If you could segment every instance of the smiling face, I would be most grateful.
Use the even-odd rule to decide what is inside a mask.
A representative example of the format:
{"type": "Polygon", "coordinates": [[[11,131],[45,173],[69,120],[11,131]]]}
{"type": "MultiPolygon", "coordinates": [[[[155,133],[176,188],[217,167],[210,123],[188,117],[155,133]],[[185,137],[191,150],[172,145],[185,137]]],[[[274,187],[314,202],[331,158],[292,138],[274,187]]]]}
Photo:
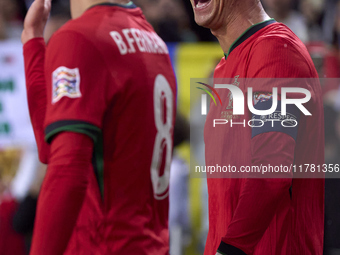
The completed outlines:
{"type": "Polygon", "coordinates": [[[236,5],[237,0],[190,0],[194,11],[195,16],[195,20],[198,25],[209,28],[215,30],[222,26],[227,24],[232,12],[236,5]]]}

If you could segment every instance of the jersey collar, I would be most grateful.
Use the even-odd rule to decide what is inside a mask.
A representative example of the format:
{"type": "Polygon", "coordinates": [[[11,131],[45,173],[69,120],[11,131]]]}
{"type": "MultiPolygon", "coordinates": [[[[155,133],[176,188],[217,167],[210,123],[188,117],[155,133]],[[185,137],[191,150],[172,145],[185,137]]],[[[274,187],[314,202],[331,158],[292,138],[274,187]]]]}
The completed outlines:
{"type": "Polygon", "coordinates": [[[108,3],[110,2],[106,3],[103,3],[97,4],[91,7],[91,8],[97,6],[114,6],[130,9],[138,8],[137,7],[131,0],[130,2],[124,5],[125,4],[108,3]]]}
{"type": "Polygon", "coordinates": [[[275,19],[270,19],[253,25],[250,27],[243,33],[238,37],[230,47],[228,53],[224,53],[225,57],[226,60],[227,58],[234,49],[241,44],[250,37],[263,28],[267,26],[276,22],[275,19]]]}

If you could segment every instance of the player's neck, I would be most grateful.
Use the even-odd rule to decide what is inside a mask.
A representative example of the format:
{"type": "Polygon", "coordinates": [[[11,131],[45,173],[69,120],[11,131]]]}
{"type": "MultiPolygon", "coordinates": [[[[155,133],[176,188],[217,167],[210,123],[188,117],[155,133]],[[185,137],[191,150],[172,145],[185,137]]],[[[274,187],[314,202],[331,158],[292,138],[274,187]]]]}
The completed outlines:
{"type": "Polygon", "coordinates": [[[227,53],[234,42],[250,27],[255,24],[271,19],[264,10],[260,2],[253,6],[248,6],[248,7],[233,13],[228,18],[229,22],[223,26],[216,30],[211,30],[212,34],[217,37],[223,51],[227,53]]]}
{"type": "Polygon", "coordinates": [[[70,1],[71,9],[71,15],[73,19],[80,17],[86,10],[95,5],[103,3],[111,3],[122,4],[126,4],[130,2],[130,0],[72,0],[70,1]]]}

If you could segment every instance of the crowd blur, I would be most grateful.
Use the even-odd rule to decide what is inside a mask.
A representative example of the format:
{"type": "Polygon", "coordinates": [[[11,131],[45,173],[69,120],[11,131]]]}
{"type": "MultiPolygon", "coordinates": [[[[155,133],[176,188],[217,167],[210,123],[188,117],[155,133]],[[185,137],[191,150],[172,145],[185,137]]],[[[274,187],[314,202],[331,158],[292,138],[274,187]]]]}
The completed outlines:
{"type": "MultiPolygon", "coordinates": [[[[28,254],[34,221],[37,198],[46,167],[39,163],[32,130],[28,114],[25,90],[25,79],[20,38],[25,13],[33,0],[0,0],[0,255],[21,255],[28,254]]],[[[279,22],[286,24],[307,46],[321,79],[324,102],[325,120],[325,150],[326,164],[340,164],[340,86],[340,46],[340,0],[262,0],[263,5],[270,16],[279,22]]],[[[170,193],[170,231],[171,253],[175,255],[187,254],[191,255],[202,254],[208,227],[207,212],[207,190],[203,180],[197,191],[201,206],[192,207],[192,195],[190,189],[190,174],[187,156],[175,150],[175,157],[171,168],[170,193]],[[196,214],[200,216],[200,223],[195,223],[191,219],[196,214]]],[[[141,7],[147,20],[151,23],[158,34],[170,45],[174,43],[189,43],[216,42],[216,38],[206,29],[195,24],[190,0],[134,0],[135,4],[141,7]]],[[[340,179],[326,179],[325,204],[325,255],[335,255],[340,253],[340,179]]],[[[70,19],[69,0],[54,0],[51,14],[45,33],[46,43],[54,32],[70,19]]],[[[185,114],[178,119],[175,134],[176,147],[188,143],[188,118],[185,114]]]]}

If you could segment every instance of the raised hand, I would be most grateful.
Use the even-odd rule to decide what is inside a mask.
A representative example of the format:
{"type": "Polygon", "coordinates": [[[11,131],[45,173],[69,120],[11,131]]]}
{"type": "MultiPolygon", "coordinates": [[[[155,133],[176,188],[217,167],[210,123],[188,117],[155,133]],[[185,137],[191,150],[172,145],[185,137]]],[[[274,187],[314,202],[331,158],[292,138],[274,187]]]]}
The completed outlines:
{"type": "Polygon", "coordinates": [[[44,30],[51,8],[51,0],[35,0],[29,9],[25,18],[24,25],[24,29],[22,33],[21,39],[23,44],[24,44],[28,41],[34,38],[43,37],[44,30]]]}

